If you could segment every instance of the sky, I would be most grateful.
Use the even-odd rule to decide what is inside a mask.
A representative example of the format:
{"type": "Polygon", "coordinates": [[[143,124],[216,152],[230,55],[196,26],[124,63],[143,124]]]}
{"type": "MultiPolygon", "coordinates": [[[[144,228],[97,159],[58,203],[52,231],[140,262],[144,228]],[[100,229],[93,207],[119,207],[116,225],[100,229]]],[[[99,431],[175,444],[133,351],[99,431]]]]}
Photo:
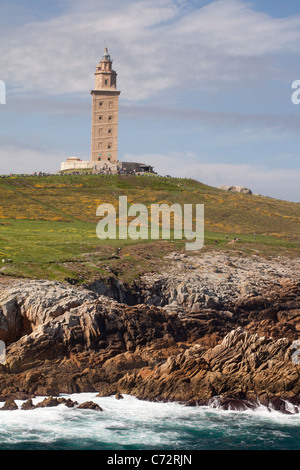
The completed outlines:
{"type": "Polygon", "coordinates": [[[135,161],[151,164],[159,174],[196,179],[211,186],[236,185],[248,187],[255,193],[300,203],[300,105],[292,103],[292,83],[300,78],[300,4],[298,0],[138,0],[51,0],[11,0],[0,4],[0,80],[6,84],[6,104],[0,104],[0,174],[59,171],[61,162],[72,155],[89,161],[91,141],[91,91],[94,87],[94,73],[106,45],[113,60],[113,67],[118,75],[117,87],[120,91],[118,156],[121,161],[135,161]]]}

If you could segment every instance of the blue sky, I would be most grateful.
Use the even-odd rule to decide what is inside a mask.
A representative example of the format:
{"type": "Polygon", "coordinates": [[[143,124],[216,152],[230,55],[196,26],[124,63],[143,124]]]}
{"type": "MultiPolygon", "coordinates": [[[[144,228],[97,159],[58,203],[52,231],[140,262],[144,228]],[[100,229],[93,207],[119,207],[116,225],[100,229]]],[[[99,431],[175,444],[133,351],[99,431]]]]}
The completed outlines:
{"type": "Polygon", "coordinates": [[[227,184],[248,186],[255,192],[300,203],[300,106],[292,104],[292,82],[300,79],[300,3],[292,0],[220,0],[212,1],[190,0],[109,0],[69,0],[39,1],[12,0],[0,5],[0,79],[5,81],[7,89],[6,105],[0,105],[0,173],[43,171],[57,171],[68,156],[77,156],[85,160],[90,159],[91,96],[89,91],[93,88],[95,67],[101,58],[106,40],[118,77],[118,87],[121,91],[119,121],[119,159],[137,161],[153,164],[157,173],[194,178],[214,186],[227,184]]]}

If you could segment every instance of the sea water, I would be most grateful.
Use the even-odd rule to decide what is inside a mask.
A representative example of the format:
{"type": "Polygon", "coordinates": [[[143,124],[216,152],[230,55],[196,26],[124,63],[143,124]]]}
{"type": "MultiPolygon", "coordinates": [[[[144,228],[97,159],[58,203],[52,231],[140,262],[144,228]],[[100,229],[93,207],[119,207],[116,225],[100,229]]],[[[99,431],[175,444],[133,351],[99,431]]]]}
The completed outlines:
{"type": "MultiPolygon", "coordinates": [[[[82,393],[63,396],[81,403],[91,400],[100,405],[103,411],[69,408],[62,404],[56,407],[20,410],[23,401],[15,400],[20,409],[11,411],[0,411],[0,450],[161,450],[300,450],[300,414],[285,414],[275,411],[270,411],[262,406],[253,411],[228,411],[207,407],[189,407],[176,403],[157,403],[142,401],[130,396],[125,395],[123,399],[118,400],[114,397],[99,398],[95,393],[82,393]]],[[[34,405],[45,397],[33,398],[34,405]]]]}

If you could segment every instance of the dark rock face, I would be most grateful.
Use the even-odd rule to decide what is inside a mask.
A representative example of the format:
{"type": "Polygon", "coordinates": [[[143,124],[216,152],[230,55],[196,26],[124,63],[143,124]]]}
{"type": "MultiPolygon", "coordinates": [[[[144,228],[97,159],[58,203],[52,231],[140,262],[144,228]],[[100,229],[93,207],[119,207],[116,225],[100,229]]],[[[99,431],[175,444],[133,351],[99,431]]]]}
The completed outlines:
{"type": "Polygon", "coordinates": [[[47,398],[46,398],[42,401],[36,404],[35,408],[39,408],[52,407],[57,406],[61,403],[58,398],[51,396],[47,398]]]}
{"type": "Polygon", "coordinates": [[[206,350],[199,345],[195,345],[180,354],[169,357],[165,363],[152,369],[148,368],[147,373],[145,368],[136,373],[127,373],[119,383],[120,388],[126,393],[131,393],[140,398],[171,400],[184,400],[208,403],[212,397],[223,395],[231,397],[226,406],[234,410],[233,406],[237,406],[237,399],[232,397],[242,397],[247,400],[257,397],[278,395],[284,397],[295,397],[300,395],[300,384],[297,366],[293,363],[292,358],[293,351],[292,342],[284,338],[276,340],[252,334],[239,327],[226,335],[222,342],[213,348],[206,350]]]}
{"type": "MultiPolygon", "coordinates": [[[[45,312],[44,294],[40,293],[41,297],[39,305],[34,280],[32,286],[32,294],[35,307],[33,315],[29,296],[31,292],[27,284],[26,301],[29,309],[27,322],[31,322],[32,332],[9,344],[6,353],[6,363],[0,372],[1,396],[11,396],[21,392],[31,395],[57,395],[61,393],[87,392],[105,390],[116,394],[118,389],[116,384],[126,371],[147,366],[158,357],[164,357],[163,352],[170,348],[175,351],[179,348],[176,344],[187,340],[188,334],[177,315],[169,315],[161,309],[143,305],[132,307],[111,300],[105,297],[89,298],[89,292],[80,292],[77,301],[73,300],[73,307],[67,311],[58,309],[57,294],[66,303],[64,296],[64,286],[55,284],[54,292],[52,283],[49,283],[46,297],[55,296],[52,300],[53,305],[45,312]],[[153,357],[146,353],[148,349],[153,350],[153,357]]],[[[14,290],[14,309],[10,310],[9,321],[21,315],[27,318],[27,310],[23,307],[24,303],[23,295],[24,291],[21,286],[19,291],[14,290]]],[[[11,300],[12,293],[10,289],[5,293],[11,300]]],[[[17,337],[22,334],[21,330],[17,332],[17,337]]],[[[19,324],[15,323],[15,331],[19,324]]],[[[42,287],[47,290],[45,283],[42,287]]]]}
{"type": "Polygon", "coordinates": [[[35,406],[34,406],[31,398],[29,399],[25,402],[22,404],[21,409],[24,410],[30,410],[35,408],[35,406]]]}
{"type": "Polygon", "coordinates": [[[118,392],[115,396],[116,399],[119,400],[124,398],[123,395],[118,392]]]}
{"type": "MultiPolygon", "coordinates": [[[[6,363],[0,366],[0,395],[3,400],[41,396],[49,396],[35,407],[60,405],[75,406],[74,401],[58,398],[59,393],[97,392],[98,396],[115,395],[119,400],[124,392],[148,400],[174,400],[192,405],[208,404],[226,409],[245,409],[263,403],[270,408],[285,412],[298,411],[300,392],[299,370],[300,364],[300,279],[297,262],[268,265],[268,275],[265,264],[251,265],[249,260],[231,257],[230,261],[210,256],[204,260],[200,257],[194,270],[187,269],[191,261],[178,257],[171,260],[169,276],[149,275],[140,281],[140,293],[145,303],[130,306],[91,291],[48,281],[0,281],[0,339],[6,343],[6,363]]],[[[22,409],[31,409],[34,404],[29,400],[23,404],[22,409]]],[[[14,407],[12,401],[3,405],[14,407]]]]}
{"type": "Polygon", "coordinates": [[[1,408],[0,409],[3,410],[14,410],[18,409],[18,407],[14,400],[10,399],[9,399],[7,400],[6,400],[3,407],[1,408]]]}

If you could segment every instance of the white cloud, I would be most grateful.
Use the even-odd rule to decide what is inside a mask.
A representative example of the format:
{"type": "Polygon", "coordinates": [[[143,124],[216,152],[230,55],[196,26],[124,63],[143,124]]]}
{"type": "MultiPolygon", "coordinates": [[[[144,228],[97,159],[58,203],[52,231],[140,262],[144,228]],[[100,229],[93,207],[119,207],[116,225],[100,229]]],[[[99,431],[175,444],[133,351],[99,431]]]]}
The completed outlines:
{"type": "Polygon", "coordinates": [[[176,119],[182,123],[189,122],[194,122],[198,123],[203,127],[215,128],[216,126],[220,129],[233,129],[235,134],[235,141],[239,141],[244,142],[268,137],[272,134],[273,139],[285,134],[294,134],[299,135],[300,119],[299,115],[277,113],[277,114],[265,113],[257,114],[253,113],[224,111],[209,111],[204,109],[192,107],[188,108],[183,106],[179,107],[171,107],[146,104],[141,106],[133,104],[122,104],[120,110],[124,118],[133,118],[137,119],[153,117],[158,117],[170,120],[176,119]],[[243,130],[243,136],[235,133],[241,129],[243,130]]]}
{"type": "Polygon", "coordinates": [[[299,39],[299,32],[300,18],[273,18],[267,14],[255,11],[252,7],[252,3],[238,0],[218,0],[194,12],[190,15],[184,18],[177,26],[177,33],[188,38],[192,45],[196,34],[204,44],[209,45],[210,49],[219,51],[227,56],[261,56],[266,54],[275,53],[281,50],[296,50],[296,43],[299,39]]]}
{"type": "Polygon", "coordinates": [[[91,0],[83,6],[83,2],[69,2],[69,11],[47,21],[35,21],[20,27],[2,40],[0,48],[0,68],[9,87],[17,87],[22,92],[33,92],[48,94],[77,93],[86,94],[93,85],[93,73],[97,62],[101,57],[105,39],[108,43],[119,75],[123,98],[130,100],[143,100],[170,88],[196,88],[215,80],[241,80],[275,73],[274,64],[269,58],[274,54],[284,51],[297,51],[297,44],[300,38],[300,18],[275,18],[252,9],[251,5],[241,0],[219,0],[199,9],[187,8],[186,3],[172,0],[98,2],[91,0]]]}
{"type": "Polygon", "coordinates": [[[0,175],[15,174],[21,174],[25,173],[28,174],[36,172],[56,172],[60,170],[60,163],[66,159],[66,155],[53,152],[53,153],[36,148],[32,148],[24,146],[12,145],[3,146],[0,150],[0,175]]]}

